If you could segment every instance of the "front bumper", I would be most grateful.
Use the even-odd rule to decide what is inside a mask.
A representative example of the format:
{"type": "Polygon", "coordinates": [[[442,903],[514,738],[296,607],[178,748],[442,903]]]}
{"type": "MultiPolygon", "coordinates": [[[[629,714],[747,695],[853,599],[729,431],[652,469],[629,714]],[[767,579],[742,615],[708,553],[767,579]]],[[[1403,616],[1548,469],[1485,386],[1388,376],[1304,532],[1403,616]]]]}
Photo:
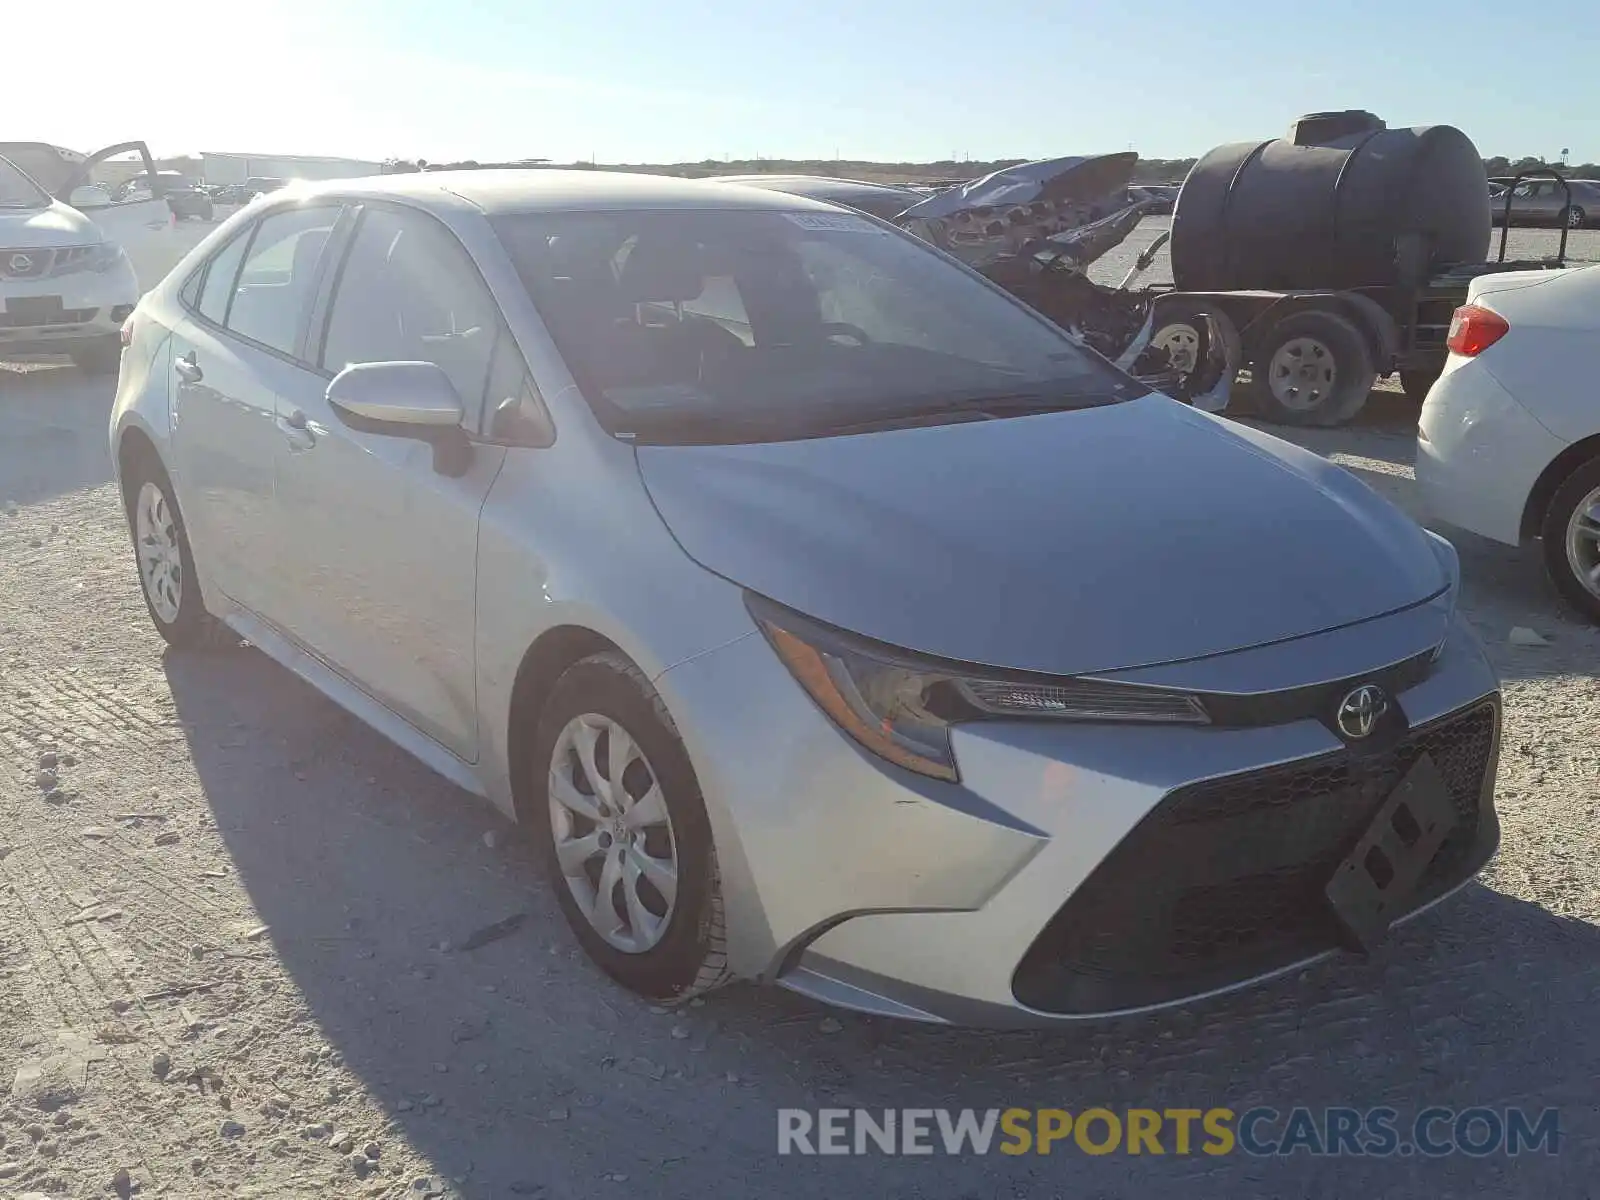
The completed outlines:
{"type": "Polygon", "coordinates": [[[122,324],[138,302],[139,290],[131,267],[125,260],[107,272],[79,271],[70,274],[36,279],[0,278],[0,353],[6,356],[68,352],[73,344],[116,337],[122,324]],[[49,302],[51,312],[43,317],[14,301],[42,301],[49,302]]]}
{"type": "MultiPolygon", "coordinates": [[[[816,710],[757,635],[675,668],[658,681],[695,761],[716,838],[728,918],[730,963],[737,974],[777,982],[833,1004],[912,1019],[997,1026],[1042,1024],[1150,1009],[1236,988],[1337,951],[1333,933],[1305,918],[1303,888],[1322,867],[1331,840],[1341,858],[1382,800],[1378,782],[1356,792],[1325,786],[1315,797],[1268,796],[1290,819],[1245,831],[1254,841],[1239,874],[1258,876],[1287,865],[1295,844],[1306,849],[1314,863],[1278,892],[1251,893],[1258,879],[1211,898],[1212,916],[1205,919],[1203,898],[1162,906],[1162,884],[1182,875],[1184,862],[1211,861],[1227,844],[1227,827],[1152,837],[1175,802],[1210,787],[1212,799],[1228,793],[1213,781],[1288,767],[1324,772],[1350,755],[1344,743],[1317,718],[1229,729],[995,722],[960,727],[953,738],[963,783],[941,784],[888,767],[858,750],[816,710]],[[1255,910],[1274,903],[1296,917],[1286,935],[1255,910]],[[1307,842],[1299,815],[1310,813],[1325,837],[1307,842]],[[1189,962],[1171,943],[1180,931],[1198,951],[1189,962]],[[730,679],[755,682],[754,692],[731,697],[730,679]],[[1201,912],[1182,932],[1175,928],[1197,905],[1201,912]]],[[[1457,620],[1432,671],[1396,695],[1409,734],[1483,707],[1488,740],[1475,769],[1442,767],[1447,777],[1470,779],[1456,799],[1463,830],[1414,897],[1417,910],[1437,901],[1482,869],[1498,841],[1492,791],[1498,745],[1498,684],[1473,633],[1457,620]]]]}

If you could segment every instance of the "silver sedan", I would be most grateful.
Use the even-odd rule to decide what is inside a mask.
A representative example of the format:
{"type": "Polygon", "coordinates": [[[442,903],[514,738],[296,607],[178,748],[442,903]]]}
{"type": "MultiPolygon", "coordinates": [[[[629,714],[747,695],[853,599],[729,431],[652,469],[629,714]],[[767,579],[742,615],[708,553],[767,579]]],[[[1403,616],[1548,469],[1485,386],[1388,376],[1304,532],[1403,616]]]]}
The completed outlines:
{"type": "Polygon", "coordinates": [[[1498,684],[1457,606],[1456,555],[1344,471],[1310,453],[1156,395],[975,274],[875,218],[773,191],[620,174],[486,171],[292,185],[229,218],[142,302],[128,325],[110,436],[150,618],[175,647],[249,641],[457,784],[524,824],[577,940],[602,969],[638,993],[677,1002],[734,978],[774,982],[838,1005],[931,1022],[1038,1023],[1154,1008],[1270,976],[1345,947],[1363,950],[1477,873],[1494,850],[1498,684]]]}
{"type": "MultiPolygon", "coordinates": [[[[1593,220],[1600,220],[1600,181],[1582,180],[1568,180],[1566,190],[1558,180],[1546,178],[1531,178],[1523,181],[1512,189],[1510,199],[1510,220],[1513,225],[1565,225],[1571,228],[1582,228],[1593,220]]],[[[1498,195],[1491,195],[1491,209],[1494,221],[1498,224],[1505,220],[1506,198],[1503,192],[1498,195]]]]}

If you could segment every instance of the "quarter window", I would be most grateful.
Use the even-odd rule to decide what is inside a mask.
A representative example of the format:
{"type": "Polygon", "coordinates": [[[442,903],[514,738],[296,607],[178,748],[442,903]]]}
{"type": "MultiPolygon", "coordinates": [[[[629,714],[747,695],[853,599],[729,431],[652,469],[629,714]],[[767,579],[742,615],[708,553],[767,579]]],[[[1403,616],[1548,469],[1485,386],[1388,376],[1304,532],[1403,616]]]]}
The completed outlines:
{"type": "Polygon", "coordinates": [[[284,354],[294,354],[300,331],[314,296],[319,258],[341,211],[336,205],[289,209],[271,214],[260,221],[241,268],[226,321],[227,329],[284,354]]]}
{"type": "Polygon", "coordinates": [[[438,365],[450,379],[469,414],[475,414],[481,429],[490,372],[502,327],[498,308],[469,258],[449,232],[429,218],[379,207],[365,209],[342,270],[330,313],[322,353],[322,368],[333,374],[354,363],[393,361],[426,361],[438,365]]]}
{"type": "Polygon", "coordinates": [[[204,318],[218,326],[225,325],[228,303],[232,296],[240,262],[249,239],[247,233],[240,233],[211,259],[199,297],[197,307],[204,318]]]}

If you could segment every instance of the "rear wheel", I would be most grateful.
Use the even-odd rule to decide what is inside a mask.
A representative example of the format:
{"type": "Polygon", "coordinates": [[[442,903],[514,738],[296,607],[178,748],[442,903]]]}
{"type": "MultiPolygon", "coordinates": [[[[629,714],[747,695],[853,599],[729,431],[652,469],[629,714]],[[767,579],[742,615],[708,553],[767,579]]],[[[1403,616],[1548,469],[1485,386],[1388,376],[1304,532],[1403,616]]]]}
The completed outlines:
{"type": "Polygon", "coordinates": [[[139,457],[124,477],[124,497],[144,599],[155,628],[171,646],[188,649],[217,648],[238,644],[239,638],[205,609],[195,575],[192,552],[170,480],[161,466],[146,455],[139,457]]]}
{"type": "Polygon", "coordinates": [[[1578,229],[1584,227],[1586,220],[1586,212],[1582,207],[1574,205],[1563,210],[1562,219],[1568,228],[1578,229]]]}
{"type": "Polygon", "coordinates": [[[565,917],[588,956],[610,976],[634,992],[661,1000],[682,1001],[728,981],[722,900],[711,831],[692,766],[663,703],[642,673],[622,654],[608,651],[579,661],[558,680],[539,722],[532,760],[540,774],[531,792],[544,801],[529,815],[565,917]]]}
{"type": "Polygon", "coordinates": [[[117,373],[120,367],[121,339],[114,334],[70,347],[69,353],[75,365],[86,374],[100,376],[117,373]]]}
{"type": "Polygon", "coordinates": [[[1347,319],[1326,311],[1314,310],[1291,315],[1269,330],[1252,362],[1252,398],[1257,411],[1266,419],[1283,424],[1324,427],[1345,424],[1363,407],[1376,377],[1371,350],[1363,334],[1347,319]]]}
{"type": "Polygon", "coordinates": [[[1556,588],[1568,602],[1590,619],[1600,623],[1600,457],[1584,463],[1574,470],[1556,491],[1547,510],[1541,531],[1546,568],[1556,588]]]}

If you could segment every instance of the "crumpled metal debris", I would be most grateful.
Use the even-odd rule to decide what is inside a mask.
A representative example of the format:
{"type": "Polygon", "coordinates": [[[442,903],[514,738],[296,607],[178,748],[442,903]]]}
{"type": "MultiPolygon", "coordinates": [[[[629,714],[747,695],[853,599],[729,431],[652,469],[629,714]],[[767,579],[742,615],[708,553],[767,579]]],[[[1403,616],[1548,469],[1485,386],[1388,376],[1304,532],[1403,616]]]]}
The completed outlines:
{"type": "Polygon", "coordinates": [[[1130,153],[1068,157],[1019,164],[938,193],[906,209],[895,223],[962,260],[1068,331],[1073,336],[1156,389],[1211,412],[1224,410],[1240,361],[1240,338],[1229,317],[1214,305],[1192,302],[1176,307],[1181,296],[1153,289],[1131,290],[1130,284],[1151,264],[1166,235],[1146,250],[1117,288],[1090,281],[1087,268],[1124,241],[1160,201],[1152,197],[1130,198],[1129,185],[1138,155],[1130,153]],[[1198,355],[1172,354],[1168,314],[1189,324],[1198,355]]]}

